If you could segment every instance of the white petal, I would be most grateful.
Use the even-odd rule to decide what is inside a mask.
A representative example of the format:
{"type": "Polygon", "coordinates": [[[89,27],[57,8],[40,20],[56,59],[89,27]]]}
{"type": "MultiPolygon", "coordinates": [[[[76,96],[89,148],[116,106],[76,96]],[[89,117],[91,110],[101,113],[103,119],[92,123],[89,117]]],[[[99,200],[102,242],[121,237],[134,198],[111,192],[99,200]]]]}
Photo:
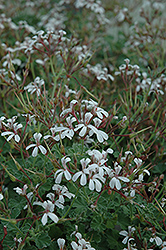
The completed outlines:
{"type": "Polygon", "coordinates": [[[127,236],[128,234],[128,232],[124,230],[120,231],[119,234],[123,236],[127,236]]]}
{"type": "Polygon", "coordinates": [[[89,184],[89,188],[90,190],[94,190],[94,183],[92,179],[90,179],[89,184]]]}
{"type": "Polygon", "coordinates": [[[80,180],[80,184],[83,186],[86,185],[87,182],[86,175],[83,173],[80,180]]]}
{"type": "Polygon", "coordinates": [[[36,157],[38,153],[38,147],[37,146],[33,149],[32,154],[33,155],[31,156],[36,157]]]}
{"type": "Polygon", "coordinates": [[[45,212],[44,215],[42,217],[41,221],[44,226],[47,222],[47,214],[45,212]]]}
{"type": "Polygon", "coordinates": [[[74,182],[79,178],[82,173],[82,171],[78,171],[80,172],[75,173],[72,179],[74,182]]]}
{"type": "Polygon", "coordinates": [[[4,199],[3,198],[3,196],[0,192],[0,200],[4,199]]]}
{"type": "Polygon", "coordinates": [[[121,184],[119,180],[117,178],[116,180],[116,186],[117,190],[120,190],[121,188],[121,184]]]}
{"type": "Polygon", "coordinates": [[[47,150],[41,145],[39,145],[39,150],[40,148],[41,153],[45,155],[47,152],[47,150]]]}
{"type": "Polygon", "coordinates": [[[18,142],[20,141],[20,137],[17,133],[15,136],[15,141],[18,142]]]}
{"type": "Polygon", "coordinates": [[[13,137],[15,134],[14,133],[10,135],[7,139],[7,141],[10,141],[13,137]]]}
{"type": "Polygon", "coordinates": [[[63,172],[61,172],[56,178],[55,183],[60,184],[62,179],[63,172]]]}
{"type": "Polygon", "coordinates": [[[118,178],[123,181],[126,182],[130,182],[130,181],[127,177],[119,176],[118,178]]]}
{"type": "Polygon", "coordinates": [[[6,132],[2,132],[1,135],[2,136],[4,136],[13,134],[15,133],[8,131],[4,131],[6,132]]]}
{"type": "Polygon", "coordinates": [[[61,250],[62,247],[62,250],[65,244],[65,240],[63,238],[59,238],[57,241],[58,245],[61,250]]]}
{"type": "Polygon", "coordinates": [[[95,180],[96,187],[96,191],[99,192],[101,191],[102,185],[99,180],[95,179],[94,182],[95,180]]]}
{"type": "Polygon", "coordinates": [[[35,147],[37,145],[35,144],[30,144],[30,145],[26,147],[26,151],[27,150],[32,147],[35,147]]]}
{"type": "Polygon", "coordinates": [[[50,213],[49,211],[48,215],[52,221],[53,220],[56,224],[57,223],[59,219],[58,218],[54,213],[50,213]]]}
{"type": "Polygon", "coordinates": [[[159,247],[162,243],[162,239],[160,237],[156,236],[155,239],[157,247],[158,245],[159,247]]]}
{"type": "Polygon", "coordinates": [[[64,171],[65,178],[68,180],[72,179],[71,178],[71,174],[66,170],[67,171],[64,171]]]}
{"type": "Polygon", "coordinates": [[[85,125],[81,130],[79,134],[79,136],[83,137],[83,135],[84,137],[87,131],[87,127],[85,125]]]}

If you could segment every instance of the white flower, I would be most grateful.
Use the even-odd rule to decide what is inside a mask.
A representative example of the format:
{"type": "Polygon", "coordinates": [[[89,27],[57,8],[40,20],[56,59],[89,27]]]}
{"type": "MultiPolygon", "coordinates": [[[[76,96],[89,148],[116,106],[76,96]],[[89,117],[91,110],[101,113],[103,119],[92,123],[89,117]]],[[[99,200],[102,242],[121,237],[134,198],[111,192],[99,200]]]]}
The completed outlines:
{"type": "Polygon", "coordinates": [[[58,245],[60,250],[63,250],[65,244],[65,240],[63,238],[59,238],[57,241],[58,245]]]}
{"type": "Polygon", "coordinates": [[[51,135],[48,135],[44,136],[44,139],[46,139],[50,137],[57,141],[58,141],[61,139],[59,138],[64,139],[66,137],[70,139],[71,140],[73,138],[74,134],[74,128],[72,127],[72,123],[77,120],[76,119],[75,117],[67,117],[66,119],[68,127],[62,126],[58,127],[58,126],[53,127],[50,129],[52,133],[52,137],[51,135]],[[58,132],[60,134],[56,135],[54,135],[58,132]]]}
{"type": "Polygon", "coordinates": [[[135,165],[136,164],[139,168],[142,164],[142,160],[139,158],[134,158],[135,165]]]}
{"type": "Polygon", "coordinates": [[[73,234],[77,237],[78,241],[78,245],[77,243],[73,241],[72,240],[71,245],[73,249],[74,250],[81,250],[85,249],[90,250],[95,250],[95,249],[91,247],[90,242],[84,240],[86,239],[83,239],[81,233],[74,231],[76,232],[71,233],[73,234]]]}
{"type": "Polygon", "coordinates": [[[95,133],[99,142],[101,143],[108,139],[108,135],[103,131],[99,130],[95,127],[92,125],[87,126],[92,130],[89,131],[89,135],[91,136],[95,133]]]}
{"type": "Polygon", "coordinates": [[[21,141],[20,140],[20,136],[17,134],[17,130],[21,128],[22,128],[22,124],[20,124],[14,123],[13,125],[12,123],[12,128],[14,131],[15,132],[10,131],[6,131],[1,133],[1,136],[9,136],[7,139],[7,141],[10,141],[14,136],[14,140],[17,142],[21,141]]]}
{"type": "Polygon", "coordinates": [[[59,219],[58,218],[53,212],[54,210],[55,205],[50,201],[49,200],[47,201],[42,202],[44,203],[40,202],[34,202],[33,205],[38,205],[42,206],[45,210],[41,220],[42,224],[45,225],[47,223],[48,219],[48,217],[56,223],[57,223],[59,219]]]}
{"type": "Polygon", "coordinates": [[[156,236],[150,238],[150,242],[156,241],[155,242],[158,247],[159,246],[162,244],[162,239],[160,237],[156,236]]]}
{"type": "Polygon", "coordinates": [[[102,187],[101,181],[102,182],[104,183],[105,182],[105,178],[99,175],[100,174],[95,174],[90,178],[89,183],[89,189],[92,191],[96,189],[97,192],[100,192],[102,187]]]}
{"type": "Polygon", "coordinates": [[[40,140],[42,136],[42,134],[40,133],[35,133],[33,136],[36,142],[36,144],[30,144],[30,145],[26,147],[26,151],[27,150],[32,147],[34,147],[33,151],[32,152],[32,156],[35,157],[36,157],[38,153],[38,149],[40,149],[41,153],[45,155],[47,152],[47,150],[40,144],[40,140]]]}
{"type": "Polygon", "coordinates": [[[132,234],[135,230],[135,228],[130,226],[128,226],[128,232],[124,230],[119,232],[120,235],[125,236],[125,237],[122,242],[124,244],[126,244],[128,242],[129,238],[130,240],[133,239],[132,236],[132,234]]]}
{"type": "Polygon", "coordinates": [[[76,126],[74,130],[75,131],[79,130],[80,129],[81,129],[79,133],[79,136],[84,137],[87,132],[88,126],[89,128],[89,123],[91,119],[93,116],[90,112],[87,112],[85,115],[84,119],[84,123],[81,123],[77,125],[76,126]]]}
{"type": "Polygon", "coordinates": [[[26,191],[28,187],[26,183],[23,187],[24,188],[18,188],[20,187],[12,188],[20,195],[26,195],[26,191]]]}
{"type": "Polygon", "coordinates": [[[89,174],[89,170],[86,168],[88,164],[91,160],[88,158],[86,159],[84,158],[80,160],[80,162],[82,166],[82,171],[80,171],[74,174],[73,178],[71,179],[75,182],[81,175],[80,181],[80,183],[82,186],[86,185],[87,181],[87,180],[86,174],[89,174]]]}
{"type": "Polygon", "coordinates": [[[41,86],[44,85],[44,80],[39,78],[40,77],[36,77],[34,81],[35,82],[32,82],[25,87],[24,86],[24,90],[28,90],[28,93],[29,91],[32,95],[35,91],[37,94],[38,97],[41,93],[41,86]]]}
{"type": "Polygon", "coordinates": [[[71,179],[71,175],[69,171],[68,170],[66,163],[72,160],[70,158],[65,156],[65,157],[62,158],[61,161],[64,169],[61,169],[57,170],[54,176],[55,180],[55,183],[59,184],[60,182],[61,184],[63,173],[65,177],[68,181],[69,180],[71,179]]]}
{"type": "Polygon", "coordinates": [[[121,188],[121,182],[119,180],[123,181],[124,182],[128,182],[130,181],[127,177],[119,176],[119,174],[122,168],[117,162],[113,165],[115,165],[114,170],[111,171],[110,175],[111,179],[109,183],[109,186],[113,189],[114,187],[118,190],[122,189],[121,188]]]}

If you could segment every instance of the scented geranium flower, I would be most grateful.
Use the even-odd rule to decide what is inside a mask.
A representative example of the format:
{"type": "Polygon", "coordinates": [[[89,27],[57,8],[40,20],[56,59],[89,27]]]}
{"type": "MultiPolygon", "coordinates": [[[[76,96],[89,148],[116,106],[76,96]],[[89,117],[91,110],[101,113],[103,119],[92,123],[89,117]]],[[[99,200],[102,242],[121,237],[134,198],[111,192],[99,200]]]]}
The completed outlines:
{"type": "Polygon", "coordinates": [[[68,113],[72,113],[72,112],[74,105],[75,105],[79,102],[77,100],[73,99],[70,103],[70,108],[66,109],[63,109],[63,110],[60,115],[61,116],[63,116],[68,113]]]}
{"type": "Polygon", "coordinates": [[[75,195],[69,192],[67,188],[68,187],[62,186],[61,186],[58,184],[53,184],[55,185],[51,188],[56,192],[56,195],[58,195],[58,199],[56,200],[55,201],[56,197],[55,194],[51,193],[49,193],[45,196],[49,198],[50,198],[51,201],[57,206],[62,209],[64,208],[64,203],[65,201],[64,197],[66,197],[70,199],[73,197],[75,197],[75,195]]]}
{"type": "Polygon", "coordinates": [[[108,139],[108,136],[105,132],[98,129],[92,125],[87,126],[91,129],[89,132],[89,136],[93,136],[91,135],[96,134],[97,138],[100,143],[105,142],[103,141],[108,139]]]}
{"type": "Polygon", "coordinates": [[[83,122],[77,125],[76,126],[74,130],[75,131],[79,130],[80,129],[81,129],[79,133],[79,136],[84,137],[86,134],[87,133],[90,121],[93,116],[90,112],[87,112],[85,115],[84,120],[83,122]]]}
{"type": "Polygon", "coordinates": [[[42,136],[42,134],[40,133],[35,133],[33,136],[36,142],[36,144],[31,144],[25,148],[27,149],[25,150],[31,149],[29,148],[34,147],[33,151],[32,152],[32,156],[35,157],[37,156],[39,148],[41,152],[41,153],[45,155],[47,152],[47,150],[40,144],[40,140],[42,136]]]}
{"type": "Polygon", "coordinates": [[[73,138],[74,134],[74,129],[72,125],[72,123],[76,121],[76,118],[74,117],[68,117],[66,118],[67,124],[68,127],[64,126],[59,126],[61,127],[56,126],[51,128],[50,130],[51,130],[52,135],[53,136],[49,135],[44,136],[44,139],[46,139],[50,137],[55,140],[58,141],[61,139],[59,138],[64,139],[66,137],[70,139],[71,140],[73,138]],[[55,134],[60,133],[57,135],[55,134]]]}
{"type": "Polygon", "coordinates": [[[14,123],[12,126],[12,128],[14,132],[10,131],[6,131],[1,133],[1,136],[8,136],[7,141],[10,141],[13,137],[15,141],[18,142],[20,141],[20,137],[17,132],[17,130],[18,130],[23,127],[22,124],[20,124],[14,123]]]}
{"type": "Polygon", "coordinates": [[[124,244],[126,244],[129,240],[133,239],[134,241],[134,238],[132,238],[132,235],[135,230],[135,227],[128,226],[128,232],[124,230],[119,232],[120,235],[125,236],[125,237],[122,242],[124,244]]]}
{"type": "Polygon", "coordinates": [[[100,192],[102,187],[101,181],[102,182],[104,183],[105,182],[105,178],[103,177],[99,174],[95,174],[90,178],[89,183],[89,189],[92,191],[96,189],[97,192],[100,192]]]}
{"type": "Polygon", "coordinates": [[[70,158],[65,156],[65,158],[64,156],[61,160],[63,168],[64,169],[61,169],[57,170],[54,176],[55,180],[55,183],[60,184],[60,182],[61,184],[63,173],[65,177],[68,181],[69,180],[71,179],[71,175],[69,171],[68,172],[68,168],[66,164],[70,161],[72,160],[70,158]]]}
{"type": "Polygon", "coordinates": [[[78,171],[80,172],[75,173],[72,179],[74,182],[80,177],[81,177],[80,179],[80,183],[82,186],[86,185],[87,181],[86,173],[87,174],[89,174],[89,170],[86,168],[88,164],[89,164],[91,160],[88,158],[86,159],[84,158],[80,160],[80,162],[82,166],[82,171],[78,171]]]}
{"type": "Polygon", "coordinates": [[[20,195],[24,195],[22,196],[26,195],[26,191],[28,187],[26,183],[23,187],[24,188],[21,188],[17,187],[12,189],[14,190],[20,195]]]}
{"type": "Polygon", "coordinates": [[[43,203],[39,201],[40,202],[34,202],[33,205],[38,205],[42,206],[45,210],[41,220],[42,224],[45,225],[47,223],[48,219],[48,217],[56,223],[57,223],[59,219],[58,219],[57,215],[53,213],[55,205],[50,201],[48,200],[46,201],[43,202],[43,203]]]}
{"type": "Polygon", "coordinates": [[[86,103],[85,104],[86,108],[92,112],[92,114],[95,114],[99,117],[97,118],[103,119],[104,117],[108,117],[108,112],[103,109],[99,107],[98,108],[98,103],[91,99],[89,101],[85,100],[82,100],[82,104],[86,103]]]}
{"type": "Polygon", "coordinates": [[[118,163],[115,163],[114,166],[115,166],[114,169],[110,174],[111,179],[109,183],[109,185],[112,189],[115,188],[118,190],[122,189],[121,188],[121,184],[120,180],[124,182],[128,182],[130,181],[127,177],[119,176],[119,174],[122,168],[119,164],[118,166],[118,163]]]}
{"type": "Polygon", "coordinates": [[[63,196],[61,197],[65,196],[70,199],[73,197],[75,197],[75,195],[69,192],[66,186],[61,186],[58,184],[54,184],[52,188],[56,193],[59,197],[63,196]]]}
{"type": "Polygon", "coordinates": [[[40,96],[41,92],[41,86],[44,85],[44,80],[39,78],[40,77],[36,77],[34,81],[35,82],[32,82],[25,87],[24,86],[24,90],[26,90],[32,94],[35,92],[37,93],[37,96],[40,96]]]}
{"type": "Polygon", "coordinates": [[[86,249],[91,250],[95,250],[95,249],[91,247],[90,242],[89,242],[82,238],[82,237],[81,233],[77,232],[74,232],[74,234],[77,238],[78,239],[78,243],[77,243],[73,241],[72,240],[71,245],[73,249],[74,250],[81,250],[86,249]]]}
{"type": "Polygon", "coordinates": [[[87,153],[92,157],[92,161],[93,163],[89,165],[88,170],[95,172],[95,173],[99,173],[101,177],[102,176],[103,176],[105,171],[106,171],[108,175],[109,174],[111,170],[110,167],[105,166],[105,162],[106,163],[108,159],[107,160],[107,155],[108,153],[112,154],[113,152],[114,151],[110,148],[105,151],[103,149],[102,154],[100,151],[96,150],[95,149],[91,151],[92,150],[88,150],[87,153]]]}
{"type": "Polygon", "coordinates": [[[65,241],[63,238],[59,238],[57,241],[59,248],[59,250],[63,250],[64,249],[65,241]]]}
{"type": "Polygon", "coordinates": [[[154,240],[156,244],[158,246],[160,246],[162,243],[162,239],[159,237],[155,235],[154,236],[150,238],[150,240],[151,244],[154,240]]]}

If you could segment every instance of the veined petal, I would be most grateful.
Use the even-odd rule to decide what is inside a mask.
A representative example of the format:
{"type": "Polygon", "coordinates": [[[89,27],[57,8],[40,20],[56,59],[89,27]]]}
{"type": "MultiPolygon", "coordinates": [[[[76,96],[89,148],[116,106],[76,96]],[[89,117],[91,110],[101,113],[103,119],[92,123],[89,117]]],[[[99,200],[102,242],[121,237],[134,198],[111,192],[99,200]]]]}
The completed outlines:
{"type": "Polygon", "coordinates": [[[62,172],[56,177],[55,182],[55,183],[60,184],[62,179],[62,176],[64,172],[62,172]]]}
{"type": "Polygon", "coordinates": [[[128,234],[128,232],[124,230],[120,231],[119,234],[123,236],[127,236],[128,234]]]}
{"type": "Polygon", "coordinates": [[[41,153],[45,155],[47,152],[47,150],[41,145],[39,145],[39,150],[40,148],[41,153]]]}
{"type": "Polygon", "coordinates": [[[37,146],[33,149],[32,154],[33,155],[31,156],[36,157],[38,153],[38,147],[37,146]]]}
{"type": "Polygon", "coordinates": [[[30,144],[30,145],[26,147],[26,151],[27,150],[32,147],[35,147],[37,145],[35,144],[30,144]]]}
{"type": "Polygon", "coordinates": [[[84,126],[79,133],[79,136],[83,137],[86,133],[87,132],[87,128],[88,127],[84,126]]]}
{"type": "Polygon", "coordinates": [[[80,172],[75,173],[72,179],[74,182],[79,178],[82,173],[82,171],[78,171],[80,172]]]}
{"type": "Polygon", "coordinates": [[[96,191],[99,192],[101,191],[102,185],[99,180],[95,179],[94,180],[94,181],[96,185],[96,191]]]}
{"type": "Polygon", "coordinates": [[[18,142],[20,141],[20,137],[17,133],[15,136],[15,141],[18,142]]]}
{"type": "Polygon", "coordinates": [[[119,180],[117,178],[116,180],[116,186],[117,190],[120,190],[121,188],[121,184],[119,180]]]}
{"type": "Polygon", "coordinates": [[[80,183],[82,186],[86,185],[87,181],[86,175],[83,173],[81,176],[80,183]]]}
{"type": "Polygon", "coordinates": [[[1,136],[4,136],[14,134],[13,132],[9,131],[4,131],[6,132],[3,132],[2,131],[1,136]]]}
{"type": "Polygon", "coordinates": [[[89,184],[89,188],[90,190],[94,190],[94,183],[92,179],[90,179],[89,184]]]}
{"type": "Polygon", "coordinates": [[[120,176],[117,178],[125,182],[130,182],[130,180],[126,177],[120,176]]]}
{"type": "Polygon", "coordinates": [[[68,170],[65,170],[64,173],[66,179],[69,180],[71,179],[71,175],[68,170]]]}
{"type": "Polygon", "coordinates": [[[54,213],[48,212],[48,214],[47,214],[51,220],[52,220],[56,223],[57,223],[59,219],[58,218],[54,213]]]}
{"type": "Polygon", "coordinates": [[[11,132],[12,133],[7,139],[7,141],[9,141],[13,138],[15,134],[11,132]]]}
{"type": "Polygon", "coordinates": [[[44,215],[42,217],[41,221],[44,226],[47,222],[47,214],[45,212],[44,215]]]}

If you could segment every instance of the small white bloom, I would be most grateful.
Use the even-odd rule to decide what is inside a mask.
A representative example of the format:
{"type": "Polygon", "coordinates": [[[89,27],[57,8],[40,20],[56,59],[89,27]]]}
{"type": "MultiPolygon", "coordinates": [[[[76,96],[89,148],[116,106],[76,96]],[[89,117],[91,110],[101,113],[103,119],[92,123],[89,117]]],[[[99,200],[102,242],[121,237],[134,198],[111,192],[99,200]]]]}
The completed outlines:
{"type": "Polygon", "coordinates": [[[58,245],[60,250],[63,250],[65,244],[65,240],[63,238],[59,238],[57,241],[58,245]]]}
{"type": "Polygon", "coordinates": [[[132,234],[135,230],[135,227],[128,226],[128,232],[124,230],[120,231],[119,234],[123,236],[125,236],[125,237],[122,242],[124,244],[126,244],[127,243],[129,239],[134,239],[132,238],[132,234]]]}
{"type": "Polygon", "coordinates": [[[88,164],[89,164],[91,160],[88,158],[86,159],[84,158],[80,160],[80,162],[82,166],[82,171],[76,172],[73,177],[72,179],[74,182],[80,177],[81,177],[80,179],[80,183],[83,187],[85,184],[86,186],[87,180],[86,174],[89,174],[89,170],[86,168],[88,164]]]}
{"type": "Polygon", "coordinates": [[[0,192],[0,200],[2,200],[4,198],[2,194],[0,192]]]}
{"type": "Polygon", "coordinates": [[[150,238],[150,242],[156,241],[155,242],[158,247],[159,246],[162,244],[162,239],[160,237],[156,236],[150,238]]]}
{"type": "Polygon", "coordinates": [[[40,133],[35,133],[33,136],[36,142],[36,144],[31,144],[25,148],[27,149],[25,150],[31,149],[29,148],[34,147],[33,151],[32,152],[32,156],[35,157],[36,157],[38,153],[38,149],[40,149],[41,153],[45,155],[47,152],[47,150],[40,144],[40,140],[42,136],[42,134],[40,133]]]}
{"type": "Polygon", "coordinates": [[[56,215],[53,213],[55,205],[50,201],[49,200],[47,201],[42,202],[44,203],[40,202],[34,202],[33,205],[38,205],[42,206],[45,210],[43,215],[41,221],[43,225],[47,225],[46,224],[48,220],[48,217],[56,223],[57,223],[59,219],[58,219],[57,215],[56,215]]]}
{"type": "MultiPolygon", "coordinates": [[[[8,136],[7,141],[10,141],[14,136],[14,140],[17,142],[21,141],[20,140],[20,136],[17,134],[17,130],[21,128],[22,128],[22,124],[20,124],[14,123],[13,125],[12,123],[12,128],[10,128],[14,130],[14,132],[10,131],[6,131],[1,133],[1,136],[8,136]]],[[[7,127],[7,124],[6,125],[7,127]]]]}
{"type": "Polygon", "coordinates": [[[67,163],[72,160],[70,158],[65,156],[65,158],[64,156],[61,160],[63,167],[63,169],[58,169],[55,174],[54,176],[55,180],[55,183],[60,184],[60,182],[61,184],[63,173],[65,177],[68,181],[69,180],[71,179],[71,175],[69,171],[68,170],[66,163],[67,163]]]}
{"type": "Polygon", "coordinates": [[[35,82],[32,82],[25,87],[24,86],[24,90],[26,90],[32,94],[35,92],[37,93],[37,96],[40,96],[41,92],[41,86],[44,85],[44,80],[39,78],[40,77],[36,77],[34,81],[35,82]]]}
{"type": "Polygon", "coordinates": [[[12,188],[20,195],[26,195],[26,191],[28,187],[26,183],[23,187],[24,188],[18,188],[20,187],[12,188]]]}

